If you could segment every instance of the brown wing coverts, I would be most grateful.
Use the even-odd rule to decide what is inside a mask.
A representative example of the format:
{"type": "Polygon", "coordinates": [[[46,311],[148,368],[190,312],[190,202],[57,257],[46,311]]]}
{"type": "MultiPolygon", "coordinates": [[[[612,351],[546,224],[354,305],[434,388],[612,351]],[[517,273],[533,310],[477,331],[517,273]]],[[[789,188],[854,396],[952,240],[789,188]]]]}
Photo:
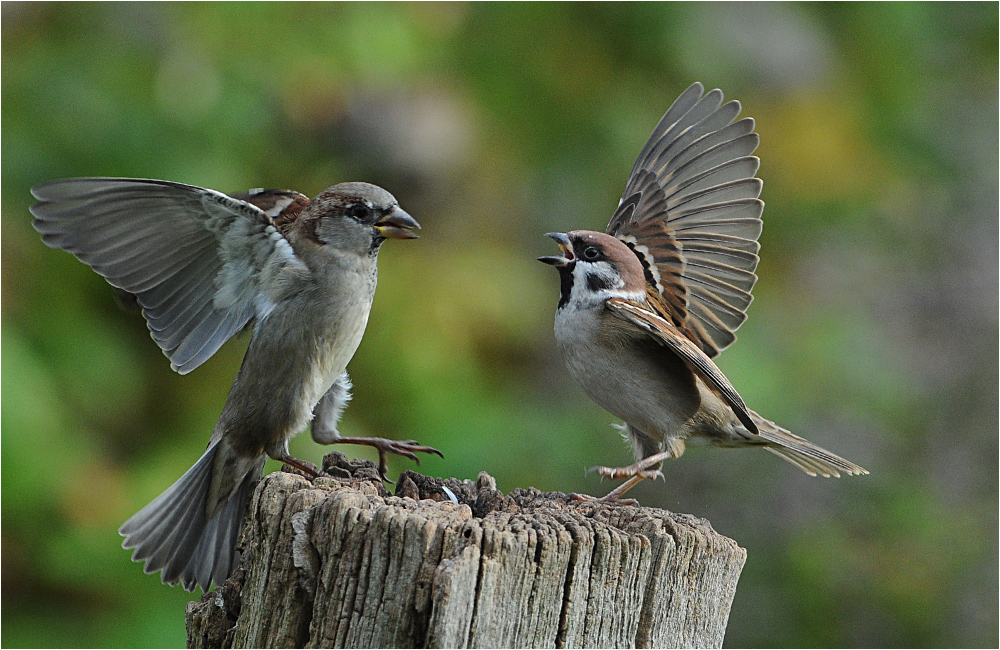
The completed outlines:
{"type": "Polygon", "coordinates": [[[661,299],[653,301],[654,307],[695,341],[704,353],[712,358],[735,340],[735,331],[745,320],[756,275],[763,203],[758,199],[763,183],[754,177],[760,162],[751,155],[760,141],[751,118],[734,121],[741,109],[737,101],[722,103],[722,92],[716,89],[706,94],[698,82],[686,90],[666,112],[640,154],[625,189],[622,200],[606,231],[629,245],[644,264],[650,284],[661,299]]]}
{"type": "Polygon", "coordinates": [[[231,197],[254,205],[266,214],[280,231],[284,232],[285,226],[293,222],[310,203],[310,199],[301,193],[292,190],[272,189],[255,189],[247,192],[230,194],[231,197]]]}
{"type": "Polygon", "coordinates": [[[607,301],[607,306],[615,315],[644,329],[659,343],[669,348],[675,353],[714,391],[726,402],[743,425],[753,434],[759,433],[758,428],[753,420],[745,403],[731,383],[722,372],[700,348],[680,331],[660,316],[639,304],[619,298],[612,298],[607,301]]]}

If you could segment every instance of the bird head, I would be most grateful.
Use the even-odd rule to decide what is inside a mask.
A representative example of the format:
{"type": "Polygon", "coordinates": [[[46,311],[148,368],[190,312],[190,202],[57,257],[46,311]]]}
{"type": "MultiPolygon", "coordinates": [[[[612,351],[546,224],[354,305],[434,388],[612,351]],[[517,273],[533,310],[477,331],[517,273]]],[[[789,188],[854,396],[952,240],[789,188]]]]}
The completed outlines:
{"type": "Polygon", "coordinates": [[[393,195],[378,186],[359,182],[337,184],[325,190],[312,200],[299,219],[299,226],[306,237],[319,244],[333,246],[339,249],[377,253],[380,246],[386,239],[411,239],[419,237],[415,231],[420,229],[420,224],[410,215],[401,208],[393,195]]]}
{"type": "Polygon", "coordinates": [[[565,233],[547,233],[560,247],[562,255],[539,257],[539,261],[554,266],[559,270],[562,284],[561,291],[560,307],[570,303],[585,305],[604,301],[612,297],[619,297],[635,300],[645,300],[646,283],[642,266],[638,258],[623,242],[608,234],[592,231],[578,230],[565,233]]]}

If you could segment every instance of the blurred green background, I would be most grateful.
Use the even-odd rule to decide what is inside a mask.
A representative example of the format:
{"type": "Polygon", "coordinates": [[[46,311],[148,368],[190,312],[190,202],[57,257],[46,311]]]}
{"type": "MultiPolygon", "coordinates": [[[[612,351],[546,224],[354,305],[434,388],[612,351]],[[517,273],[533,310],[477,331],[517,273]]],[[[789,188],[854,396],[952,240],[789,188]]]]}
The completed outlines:
{"type": "MultiPolygon", "coordinates": [[[[613,486],[583,472],[587,466],[631,462],[610,415],[591,403],[565,372],[551,334],[558,275],[533,259],[555,250],[545,231],[605,227],[636,156],[664,109],[694,80],[722,89],[758,121],[766,210],[756,301],[738,340],[719,363],[752,408],[872,471],[870,477],[813,480],[766,452],[693,449],[665,467],[666,480],[634,489],[642,504],[701,515],[749,551],[727,630],[729,646],[996,646],[998,642],[998,8],[996,4],[365,4],[3,4],[2,9],[2,523],[2,642],[3,646],[182,646],[186,593],[145,575],[120,547],[116,527],[186,470],[201,454],[247,344],[238,338],[190,376],[173,375],[139,317],[119,310],[105,281],[67,254],[45,248],[29,225],[30,186],[59,176],[100,175],[170,179],[232,192],[260,186],[293,188],[312,196],[337,181],[366,180],[387,187],[424,226],[421,240],[384,246],[379,289],[366,337],[350,367],[356,389],[342,432],[416,439],[444,450],[445,459],[423,458],[423,472],[470,479],[487,469],[505,492],[520,487],[602,494],[613,486]]],[[[318,462],[324,452],[306,434],[293,441],[293,454],[318,462]]],[[[396,460],[392,475],[413,465],[396,460]]]]}

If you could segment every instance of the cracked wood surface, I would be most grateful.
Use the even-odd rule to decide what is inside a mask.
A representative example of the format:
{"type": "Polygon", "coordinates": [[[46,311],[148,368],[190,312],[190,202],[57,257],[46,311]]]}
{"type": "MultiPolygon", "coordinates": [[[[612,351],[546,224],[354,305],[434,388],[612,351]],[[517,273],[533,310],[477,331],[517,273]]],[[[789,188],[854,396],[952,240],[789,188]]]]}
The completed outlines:
{"type": "Polygon", "coordinates": [[[572,502],[563,494],[518,489],[505,497],[484,472],[476,482],[430,478],[409,471],[402,473],[394,496],[387,493],[369,461],[350,461],[337,451],[324,458],[324,476],[311,481],[295,473],[273,473],[261,481],[252,498],[241,539],[243,562],[226,584],[187,606],[188,647],[456,647],[720,647],[746,551],[715,531],[706,520],[650,508],[572,502]]]}

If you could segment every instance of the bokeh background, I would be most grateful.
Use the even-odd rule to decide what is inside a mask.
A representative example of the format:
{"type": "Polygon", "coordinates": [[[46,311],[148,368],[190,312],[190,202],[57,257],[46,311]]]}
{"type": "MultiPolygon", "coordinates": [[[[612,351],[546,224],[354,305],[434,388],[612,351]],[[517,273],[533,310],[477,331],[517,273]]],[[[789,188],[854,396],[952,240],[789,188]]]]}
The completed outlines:
{"type": "MultiPolygon", "coordinates": [[[[703,516],[749,551],[727,631],[729,646],[996,646],[998,642],[998,10],[997,4],[99,4],[2,4],[2,642],[3,646],[182,646],[187,594],[143,573],[120,547],[116,527],[192,465],[204,448],[247,343],[237,339],[189,377],[173,375],[138,316],[120,311],[104,281],[66,253],[46,249],[29,225],[30,185],[61,176],[100,175],[165,178],[232,192],[260,186],[295,188],[311,196],[337,181],[366,180],[387,187],[424,226],[420,241],[387,243],[381,257],[381,282],[366,337],[350,367],[357,390],[341,430],[351,434],[416,438],[445,452],[419,466],[427,474],[469,478],[487,469],[505,492],[520,487],[602,494],[612,486],[584,473],[586,466],[630,462],[610,415],[589,402],[565,372],[551,333],[558,275],[533,259],[556,250],[544,232],[606,225],[637,153],[669,102],[696,79],[739,100],[758,123],[765,220],[756,299],[739,339],[718,361],[752,408],[871,470],[870,477],[813,480],[766,452],[693,449],[665,467],[666,480],[633,491],[644,504],[703,516]]],[[[318,462],[324,451],[303,434],[292,453],[318,462]]],[[[412,465],[395,460],[393,475],[412,465]]]]}

